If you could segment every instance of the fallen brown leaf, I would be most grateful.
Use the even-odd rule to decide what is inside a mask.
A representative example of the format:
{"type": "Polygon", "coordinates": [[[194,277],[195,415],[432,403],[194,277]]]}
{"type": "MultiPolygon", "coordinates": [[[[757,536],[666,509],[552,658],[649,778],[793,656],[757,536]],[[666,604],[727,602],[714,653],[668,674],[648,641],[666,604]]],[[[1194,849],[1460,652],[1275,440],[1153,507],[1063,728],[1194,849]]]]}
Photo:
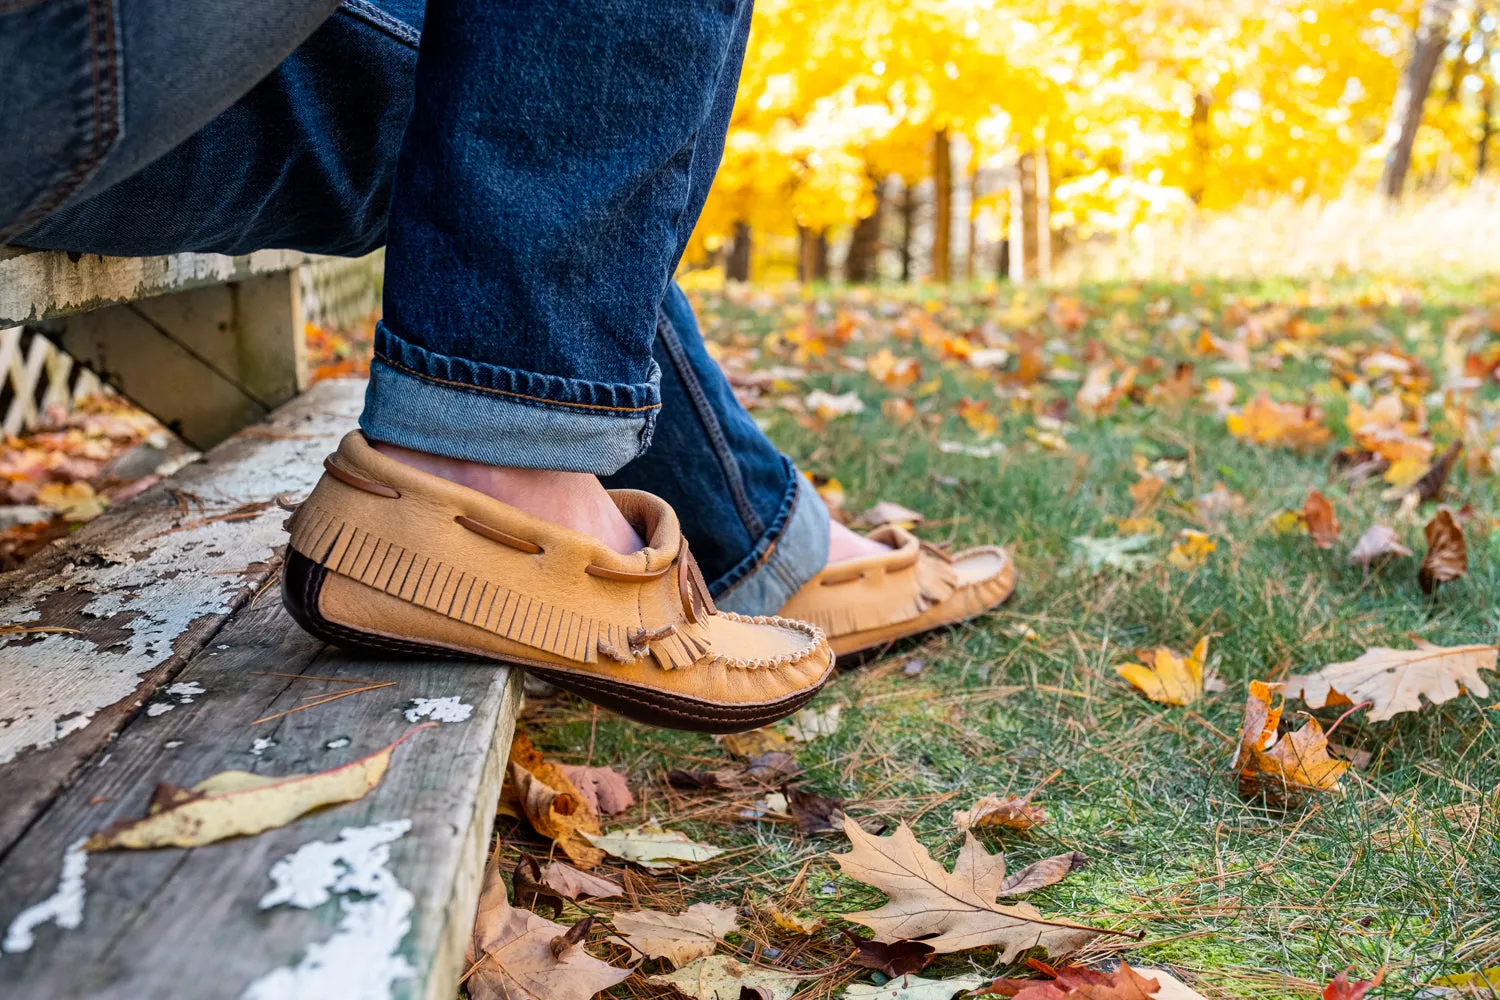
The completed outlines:
{"type": "Polygon", "coordinates": [[[953,811],[953,823],[959,829],[965,831],[976,828],[1001,827],[1018,830],[1027,830],[1047,822],[1047,814],[1044,806],[1032,803],[1030,794],[1024,797],[1012,795],[1002,796],[984,795],[970,809],[953,811]]]}
{"type": "Polygon", "coordinates": [[[710,956],[698,960],[670,974],[646,977],[648,982],[671,987],[680,993],[696,1000],[735,1000],[749,994],[757,1000],[788,1000],[804,978],[796,974],[747,964],[728,956],[710,956]]]}
{"type": "Polygon", "coordinates": [[[199,846],[238,836],[253,835],[285,825],[313,809],[359,799],[380,783],[395,748],[415,733],[437,724],[427,723],[411,729],[399,739],[374,754],[324,772],[271,778],[242,771],[221,772],[187,789],[165,784],[157,785],[144,819],[122,820],[88,838],[83,847],[90,851],[199,846]]]}
{"type": "Polygon", "coordinates": [[[792,745],[780,731],[770,726],[748,732],[731,734],[719,738],[720,745],[731,754],[747,759],[755,758],[767,753],[776,751],[787,752],[791,749],[792,745]]]}
{"type": "Polygon", "coordinates": [[[1329,755],[1328,744],[1323,729],[1316,719],[1309,718],[1301,729],[1279,737],[1273,736],[1268,744],[1265,739],[1251,740],[1242,734],[1241,746],[1244,751],[1239,763],[1239,787],[1241,795],[1247,798],[1263,796],[1272,804],[1290,806],[1300,801],[1304,794],[1334,790],[1345,771],[1351,766],[1349,761],[1335,759],[1329,755]]]}
{"type": "Polygon", "coordinates": [[[586,898],[601,899],[624,895],[623,887],[615,881],[592,874],[560,861],[553,861],[547,865],[542,874],[542,883],[565,898],[575,900],[586,898]]]}
{"type": "Polygon", "coordinates": [[[1101,934],[1110,933],[1062,919],[1048,919],[1028,904],[1000,905],[995,900],[1005,881],[1005,865],[1002,855],[989,855],[970,833],[950,874],[932,858],[904,822],[890,837],[873,837],[848,820],[844,828],[853,848],[849,853],[832,855],[846,876],[884,891],[890,899],[877,910],[846,914],[848,920],[870,927],[880,942],[919,939],[944,954],[976,947],[995,946],[1000,952],[999,962],[1008,962],[1027,949],[1039,946],[1051,954],[1074,950],[1101,934]]]}
{"type": "Polygon", "coordinates": [[[1339,536],[1339,526],[1332,504],[1321,492],[1314,488],[1310,488],[1301,512],[1302,521],[1317,548],[1327,549],[1332,547],[1337,543],[1339,536]]]}
{"type": "Polygon", "coordinates": [[[1331,664],[1311,674],[1289,677],[1285,683],[1286,695],[1300,698],[1313,708],[1370,702],[1369,722],[1385,721],[1400,713],[1419,711],[1424,697],[1432,704],[1443,704],[1467,689],[1479,697],[1487,697],[1490,690],[1478,671],[1496,669],[1497,647],[1486,645],[1442,647],[1417,639],[1417,648],[1408,651],[1374,646],[1353,661],[1331,664]]]}
{"type": "Polygon", "coordinates": [[[1462,441],[1454,441],[1415,484],[1413,488],[1418,494],[1421,502],[1425,503],[1440,500],[1448,478],[1463,448],[1462,441]]]}
{"type": "Polygon", "coordinates": [[[1017,1000],[1065,1000],[1070,997],[1082,1000],[1154,1000],[1158,995],[1161,983],[1157,978],[1146,978],[1124,963],[1111,972],[1100,972],[1080,966],[1051,967],[1039,961],[1029,960],[1027,965],[1047,976],[1047,980],[996,979],[983,990],[983,994],[1011,997],[1017,1000]]]}
{"type": "Polygon", "coordinates": [[[675,968],[680,968],[692,961],[711,955],[721,940],[739,929],[735,908],[721,904],[695,903],[680,915],[647,909],[612,914],[610,919],[617,932],[634,948],[648,957],[665,959],[675,968]]]}
{"type": "Polygon", "coordinates": [[[1441,584],[1467,576],[1467,550],[1463,531],[1448,508],[1440,508],[1424,529],[1428,550],[1419,568],[1418,579],[1423,591],[1430,594],[1441,584]]]}
{"type": "Polygon", "coordinates": [[[846,928],[840,928],[840,932],[849,939],[855,949],[851,959],[859,966],[878,970],[892,978],[906,976],[926,968],[937,954],[931,945],[917,941],[903,940],[887,943],[859,937],[846,928]]]}
{"type": "Polygon", "coordinates": [[[624,776],[610,767],[589,767],[569,765],[561,765],[561,771],[578,790],[586,804],[598,815],[614,815],[633,807],[635,799],[624,776]]]}
{"type": "Polygon", "coordinates": [[[471,1000],[586,1000],[628,978],[632,970],[616,968],[585,953],[576,925],[572,929],[510,905],[497,863],[487,868],[467,958],[472,967],[465,983],[471,1000]]]}
{"type": "Polygon", "coordinates": [[[1070,873],[1086,865],[1089,859],[1080,852],[1068,852],[1039,860],[1006,877],[1000,888],[998,895],[1002,897],[1015,897],[1058,883],[1070,873]]]}
{"type": "Polygon", "coordinates": [[[554,841],[569,859],[583,868],[592,868],[602,860],[605,853],[589,843],[582,834],[597,834],[601,829],[598,816],[559,765],[544,759],[525,734],[517,734],[513,741],[510,757],[509,778],[502,793],[502,804],[509,806],[513,814],[522,815],[537,833],[554,841]]]}
{"type": "Polygon", "coordinates": [[[1367,567],[1374,562],[1391,557],[1413,555],[1413,551],[1402,543],[1398,534],[1390,527],[1380,524],[1374,524],[1363,534],[1349,554],[1348,561],[1353,564],[1367,567]]]}

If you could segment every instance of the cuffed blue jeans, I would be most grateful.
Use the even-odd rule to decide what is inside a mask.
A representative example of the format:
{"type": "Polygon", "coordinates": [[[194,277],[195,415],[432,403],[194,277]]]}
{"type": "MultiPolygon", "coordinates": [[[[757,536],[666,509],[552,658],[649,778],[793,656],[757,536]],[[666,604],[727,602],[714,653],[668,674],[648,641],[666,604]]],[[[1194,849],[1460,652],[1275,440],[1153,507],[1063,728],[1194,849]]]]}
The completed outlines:
{"type": "Polygon", "coordinates": [[[813,490],[744,413],[706,350],[687,300],[671,281],[720,160],[749,27],[751,0],[379,0],[198,0],[0,0],[0,125],[0,244],[127,256],[197,251],[237,254],[271,247],[355,255],[387,245],[385,298],[362,425],[372,439],[486,464],[592,472],[613,486],[647,489],[672,502],[721,606],[750,613],[771,613],[826,560],[829,517],[813,490]]]}

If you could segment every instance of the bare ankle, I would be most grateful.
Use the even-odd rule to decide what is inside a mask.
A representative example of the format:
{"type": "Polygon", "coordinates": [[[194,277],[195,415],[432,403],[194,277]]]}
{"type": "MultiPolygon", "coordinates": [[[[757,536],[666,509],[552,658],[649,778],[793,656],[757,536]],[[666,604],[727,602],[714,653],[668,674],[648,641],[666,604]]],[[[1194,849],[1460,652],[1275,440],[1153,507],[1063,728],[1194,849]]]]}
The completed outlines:
{"type": "Polygon", "coordinates": [[[587,473],[492,466],[409,449],[371,440],[372,447],[394,460],[484,494],[539,518],[596,538],[616,551],[627,554],[643,548],[645,543],[611,500],[597,477],[587,473]]]}

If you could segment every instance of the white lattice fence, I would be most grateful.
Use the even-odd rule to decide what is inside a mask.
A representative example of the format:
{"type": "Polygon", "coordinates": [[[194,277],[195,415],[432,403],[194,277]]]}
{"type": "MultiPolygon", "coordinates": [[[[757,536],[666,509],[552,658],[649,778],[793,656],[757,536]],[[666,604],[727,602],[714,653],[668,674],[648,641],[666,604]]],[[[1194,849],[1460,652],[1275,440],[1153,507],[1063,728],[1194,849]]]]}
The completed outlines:
{"type": "MultiPolygon", "coordinates": [[[[35,330],[22,326],[0,329],[0,413],[4,413],[0,430],[9,435],[36,426],[49,406],[70,407],[83,396],[109,390],[98,378],[35,330]]],[[[379,303],[384,261],[383,250],[358,259],[318,258],[298,268],[303,315],[307,323],[336,329],[359,326],[379,303]]]]}
{"type": "Polygon", "coordinates": [[[76,400],[105,388],[98,378],[36,332],[24,327],[11,327],[0,331],[0,404],[4,434],[14,434],[36,425],[47,408],[55,405],[69,408],[76,400]]]}

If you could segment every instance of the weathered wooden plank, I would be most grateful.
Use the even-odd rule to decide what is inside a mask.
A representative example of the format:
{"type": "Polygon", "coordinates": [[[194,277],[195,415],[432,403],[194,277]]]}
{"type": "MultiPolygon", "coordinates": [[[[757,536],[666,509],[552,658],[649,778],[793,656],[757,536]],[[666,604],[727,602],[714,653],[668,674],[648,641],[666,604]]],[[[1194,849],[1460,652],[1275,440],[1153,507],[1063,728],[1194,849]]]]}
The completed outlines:
{"type": "MultiPolygon", "coordinates": [[[[32,827],[0,865],[0,950],[0,994],[22,997],[82,996],[136,1000],[143,997],[404,997],[451,1000],[460,974],[519,696],[519,673],[500,666],[361,661],[327,648],[300,632],[274,598],[239,614],[177,675],[171,711],[139,715],[32,827]],[[323,770],[359,758],[394,741],[412,726],[413,699],[453,698],[472,709],[466,718],[419,733],[397,750],[384,782],[364,799],[305,817],[277,831],[193,849],[88,853],[81,921],[72,930],[42,923],[25,951],[12,925],[18,913],[47,898],[58,885],[68,846],[120,817],[141,816],[157,782],[186,786],[229,768],[276,775],[323,770]],[[275,863],[316,841],[337,842],[346,828],[385,833],[391,854],[373,893],[337,895],[307,909],[279,905],[263,908],[275,863]],[[305,697],[348,687],[334,682],[265,675],[257,670],[396,683],[257,725],[252,721],[302,704],[305,697]],[[317,953],[326,965],[320,972],[304,960],[317,953]]],[[[317,877],[294,879],[300,890],[316,889],[317,877]]]]}
{"type": "Polygon", "coordinates": [[[274,502],[278,495],[302,496],[316,483],[322,459],[357,418],[363,382],[324,382],[275,413],[269,423],[235,436],[196,463],[117,510],[109,512],[0,580],[0,624],[74,628],[76,634],[6,635],[0,651],[0,811],[0,856],[84,760],[105,744],[153,690],[179,669],[247,598],[266,584],[276,548],[284,544],[283,513],[274,502]]]}
{"type": "Polygon", "coordinates": [[[294,251],[268,250],[236,257],[190,253],[144,258],[124,258],[44,252],[0,255],[0,327],[92,310],[108,305],[295,268],[310,258],[294,251]]]}

